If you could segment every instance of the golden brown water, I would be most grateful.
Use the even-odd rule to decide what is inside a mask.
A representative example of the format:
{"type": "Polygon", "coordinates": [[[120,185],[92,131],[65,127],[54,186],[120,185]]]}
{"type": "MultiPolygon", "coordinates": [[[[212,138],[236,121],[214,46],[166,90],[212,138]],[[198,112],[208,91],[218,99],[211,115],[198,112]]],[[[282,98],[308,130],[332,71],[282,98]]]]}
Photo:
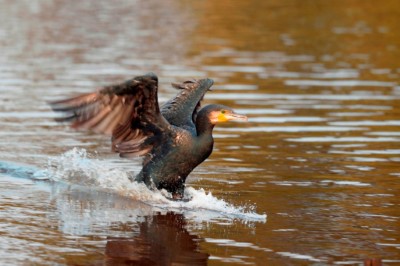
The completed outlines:
{"type": "Polygon", "coordinates": [[[386,266],[400,264],[399,204],[400,152],[400,32],[400,1],[302,1],[298,0],[242,1],[88,1],[80,3],[69,1],[5,1],[0,2],[0,265],[123,265],[148,264],[225,265],[229,264],[272,265],[360,265],[365,259],[380,258],[386,266]],[[211,158],[190,175],[188,183],[204,202],[198,205],[160,206],[145,201],[146,195],[132,197],[112,182],[126,177],[127,169],[138,170],[138,162],[122,161],[109,151],[109,139],[86,132],[76,132],[56,123],[46,101],[91,91],[97,87],[124,80],[151,71],[160,77],[160,97],[162,102],[175,94],[168,83],[185,79],[210,77],[215,80],[214,90],[206,96],[206,103],[223,103],[250,117],[249,122],[223,125],[215,128],[216,146],[211,158]],[[237,207],[247,206],[259,215],[255,219],[248,210],[242,215],[220,212],[216,206],[221,201],[237,207]],[[54,181],[38,181],[37,170],[53,169],[54,181]],[[89,159],[79,153],[83,147],[90,154],[89,159]],[[201,188],[215,196],[210,202],[201,188]],[[108,184],[113,190],[104,191],[108,184]]]}

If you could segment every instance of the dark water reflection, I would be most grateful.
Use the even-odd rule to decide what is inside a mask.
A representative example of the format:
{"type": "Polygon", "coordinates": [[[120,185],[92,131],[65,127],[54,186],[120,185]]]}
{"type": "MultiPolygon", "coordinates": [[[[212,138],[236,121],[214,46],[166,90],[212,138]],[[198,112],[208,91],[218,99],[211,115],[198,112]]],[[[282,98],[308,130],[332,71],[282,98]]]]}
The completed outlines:
{"type": "MultiPolygon", "coordinates": [[[[212,157],[189,177],[190,186],[212,192],[214,196],[238,206],[256,205],[256,213],[268,213],[268,222],[255,222],[229,217],[205,218],[207,214],[193,209],[188,212],[156,208],[112,193],[67,189],[18,177],[34,174],[25,170],[16,174],[10,164],[0,172],[0,224],[1,264],[122,264],[134,256],[150,255],[149,259],[169,260],[176,254],[213,264],[300,265],[360,264],[365,258],[381,258],[385,264],[398,264],[400,260],[399,243],[400,111],[400,46],[400,2],[394,0],[380,1],[257,1],[140,1],[91,1],[77,4],[69,1],[0,1],[0,44],[2,52],[0,59],[0,160],[42,168],[48,167],[49,158],[67,161],[61,154],[75,147],[84,148],[104,159],[105,164],[131,169],[131,162],[121,161],[110,152],[107,138],[84,132],[75,132],[55,123],[46,102],[151,71],[159,73],[161,102],[175,94],[168,83],[188,78],[212,77],[217,83],[205,100],[229,105],[250,117],[248,124],[232,124],[216,128],[217,145],[212,157]],[[158,254],[158,244],[165,240],[170,251],[158,254]]],[[[100,164],[91,165],[91,171],[88,175],[92,175],[100,164]]],[[[104,174],[100,167],[97,174],[104,174]]]]}
{"type": "Polygon", "coordinates": [[[153,265],[170,265],[174,264],[189,265],[207,265],[209,254],[198,252],[198,237],[189,233],[185,228],[186,222],[182,214],[177,214],[170,212],[165,214],[158,214],[150,217],[146,217],[144,221],[139,223],[139,235],[132,238],[122,238],[108,237],[105,252],[107,265],[124,265],[128,264],[153,265]]]}

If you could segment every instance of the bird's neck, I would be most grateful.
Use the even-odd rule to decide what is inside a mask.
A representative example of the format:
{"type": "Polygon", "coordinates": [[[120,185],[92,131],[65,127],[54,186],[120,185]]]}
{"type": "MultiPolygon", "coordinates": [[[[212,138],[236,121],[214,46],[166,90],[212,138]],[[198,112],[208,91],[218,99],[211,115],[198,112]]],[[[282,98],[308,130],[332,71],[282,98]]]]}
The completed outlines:
{"type": "Polygon", "coordinates": [[[214,126],[208,119],[197,119],[200,117],[197,117],[196,125],[198,142],[197,142],[199,154],[203,154],[202,155],[201,161],[203,161],[209,157],[212,151],[214,142],[213,138],[212,133],[214,126]]]}
{"type": "Polygon", "coordinates": [[[202,110],[201,110],[198,115],[196,121],[196,125],[197,135],[200,137],[205,137],[210,136],[212,139],[212,132],[215,125],[211,123],[210,119],[206,116],[208,115],[201,111],[204,111],[202,110]]]}
{"type": "Polygon", "coordinates": [[[213,129],[215,125],[210,121],[209,116],[207,111],[203,108],[198,114],[196,120],[196,125],[197,137],[198,139],[197,143],[199,150],[198,149],[199,154],[203,154],[200,160],[203,161],[208,158],[211,153],[213,149],[213,144],[214,142],[212,134],[213,129]]]}

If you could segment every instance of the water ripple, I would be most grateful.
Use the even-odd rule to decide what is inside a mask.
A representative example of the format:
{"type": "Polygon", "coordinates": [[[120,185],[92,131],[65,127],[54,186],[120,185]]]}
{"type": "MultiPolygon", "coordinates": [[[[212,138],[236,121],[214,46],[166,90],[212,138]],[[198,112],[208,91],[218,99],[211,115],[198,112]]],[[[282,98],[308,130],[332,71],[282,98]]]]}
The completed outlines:
{"type": "Polygon", "coordinates": [[[342,87],[353,87],[357,86],[370,87],[393,87],[397,85],[397,83],[395,82],[382,82],[378,81],[356,80],[331,80],[327,81],[315,80],[286,80],[284,85],[291,86],[325,86],[329,87],[333,86],[342,87]]]}
{"type": "Polygon", "coordinates": [[[390,137],[379,137],[375,138],[365,137],[333,137],[327,136],[325,137],[310,137],[290,138],[286,139],[287,141],[298,142],[399,142],[400,138],[390,137]]]}

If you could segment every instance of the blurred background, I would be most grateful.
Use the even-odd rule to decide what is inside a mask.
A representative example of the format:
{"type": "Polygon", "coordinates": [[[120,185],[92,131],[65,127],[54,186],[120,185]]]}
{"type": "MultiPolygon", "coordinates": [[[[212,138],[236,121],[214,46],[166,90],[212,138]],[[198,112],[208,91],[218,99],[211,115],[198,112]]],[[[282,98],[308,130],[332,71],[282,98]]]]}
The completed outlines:
{"type": "MultiPolygon", "coordinates": [[[[81,265],[120,265],[181,263],[191,265],[329,265],[335,264],[358,265],[367,259],[378,258],[388,265],[400,264],[399,220],[400,136],[400,31],[400,1],[338,0],[334,1],[282,0],[221,0],[217,1],[149,0],[116,1],[0,0],[0,247],[0,264],[81,265]],[[93,179],[100,179],[105,166],[131,169],[133,162],[121,160],[109,150],[109,138],[85,132],[76,132],[53,121],[54,115],[45,102],[92,91],[102,86],[120,82],[151,71],[159,75],[161,103],[177,93],[169,84],[187,79],[208,77],[215,80],[214,89],[205,96],[205,103],[223,103],[248,116],[250,122],[223,125],[215,129],[216,144],[213,155],[189,176],[187,184],[199,193],[203,190],[222,201],[247,210],[243,216],[218,215],[218,211],[207,217],[191,206],[187,211],[171,210],[165,205],[160,210],[116,192],[103,192],[92,185],[77,188],[67,184],[43,182],[32,178],[33,169],[47,169],[53,164],[73,163],[60,173],[79,179],[89,166],[93,179]],[[92,160],[74,155],[64,155],[74,148],[87,150],[92,160]],[[249,215],[253,213],[268,218],[254,221],[249,215]]],[[[114,179],[127,172],[109,172],[114,179]]]]}

